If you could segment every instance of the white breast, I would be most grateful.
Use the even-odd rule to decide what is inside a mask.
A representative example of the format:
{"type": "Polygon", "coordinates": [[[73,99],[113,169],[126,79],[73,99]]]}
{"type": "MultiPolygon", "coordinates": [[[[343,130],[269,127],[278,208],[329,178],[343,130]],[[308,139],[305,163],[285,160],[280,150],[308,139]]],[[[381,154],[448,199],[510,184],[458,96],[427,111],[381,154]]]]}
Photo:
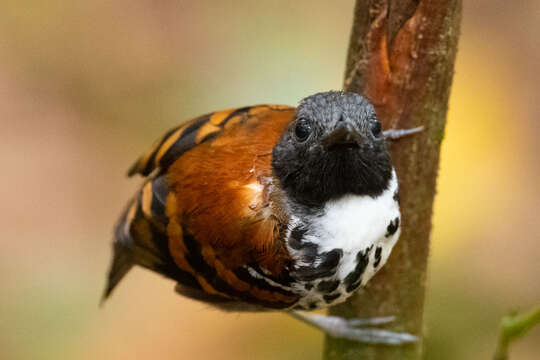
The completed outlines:
{"type": "MultiPolygon", "coordinates": [[[[390,253],[400,234],[400,215],[397,197],[398,185],[396,176],[394,171],[389,187],[382,194],[376,197],[349,195],[327,203],[321,213],[310,218],[305,225],[309,228],[301,240],[306,243],[316,244],[318,255],[337,249],[342,251],[342,256],[334,274],[325,278],[313,280],[299,306],[316,303],[321,303],[323,294],[317,291],[317,284],[322,281],[339,281],[340,284],[333,294],[341,293],[339,297],[330,302],[326,301],[326,305],[333,304],[343,301],[351,294],[346,291],[347,286],[343,281],[354,271],[358,261],[358,253],[369,251],[369,261],[357,283],[365,285],[371,278],[386,262],[390,253]],[[377,247],[380,255],[376,257],[377,247]]],[[[295,267],[300,268],[308,266],[316,268],[325,258],[317,258],[311,264],[302,253],[302,249],[289,248],[291,255],[298,260],[295,267]]],[[[293,219],[293,224],[301,223],[299,219],[293,219]]]]}

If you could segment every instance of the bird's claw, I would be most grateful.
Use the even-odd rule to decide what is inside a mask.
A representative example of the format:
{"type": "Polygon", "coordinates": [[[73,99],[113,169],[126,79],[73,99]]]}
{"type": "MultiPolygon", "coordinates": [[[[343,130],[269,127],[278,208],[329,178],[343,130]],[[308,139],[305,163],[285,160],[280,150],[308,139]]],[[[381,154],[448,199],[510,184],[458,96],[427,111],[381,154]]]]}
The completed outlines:
{"type": "Polygon", "coordinates": [[[383,131],[383,135],[386,139],[391,140],[396,140],[413,134],[418,133],[424,130],[424,126],[414,127],[416,128],[406,129],[390,129],[383,131]]]}
{"type": "Polygon", "coordinates": [[[326,316],[318,314],[308,314],[299,312],[295,312],[293,316],[305,322],[318,328],[326,333],[330,336],[335,338],[339,338],[373,344],[399,345],[416,342],[419,339],[415,336],[407,333],[401,333],[369,327],[365,328],[359,326],[375,326],[387,324],[394,321],[395,317],[391,316],[385,317],[378,317],[362,319],[346,319],[335,316],[326,316]]]}

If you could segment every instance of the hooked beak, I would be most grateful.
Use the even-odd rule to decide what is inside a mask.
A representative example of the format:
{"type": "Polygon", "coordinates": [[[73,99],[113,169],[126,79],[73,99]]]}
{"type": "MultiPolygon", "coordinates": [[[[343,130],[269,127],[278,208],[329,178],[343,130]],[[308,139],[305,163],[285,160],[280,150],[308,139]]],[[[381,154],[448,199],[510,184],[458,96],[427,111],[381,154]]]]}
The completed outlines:
{"type": "Polygon", "coordinates": [[[322,145],[326,150],[331,151],[341,149],[355,149],[359,148],[364,141],[363,136],[351,127],[347,125],[340,125],[331,133],[322,140],[322,145]]]}

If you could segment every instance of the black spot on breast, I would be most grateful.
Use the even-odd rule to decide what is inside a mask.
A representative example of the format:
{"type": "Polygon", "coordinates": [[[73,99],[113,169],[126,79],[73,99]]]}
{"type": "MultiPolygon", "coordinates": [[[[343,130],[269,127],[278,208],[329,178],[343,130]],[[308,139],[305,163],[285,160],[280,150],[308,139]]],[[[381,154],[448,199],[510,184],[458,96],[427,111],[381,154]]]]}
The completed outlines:
{"type": "MultiPolygon", "coordinates": [[[[289,240],[289,246],[295,250],[299,250],[303,248],[306,244],[301,241],[303,237],[307,231],[308,230],[304,228],[299,226],[296,226],[296,227],[292,229],[289,240]]],[[[312,243],[306,243],[310,245],[312,243]]]]}
{"type": "Polygon", "coordinates": [[[317,257],[318,255],[318,245],[317,245],[313,243],[304,243],[304,245],[301,250],[301,255],[302,261],[303,261],[307,263],[313,263],[317,257]]]}
{"type": "Polygon", "coordinates": [[[396,189],[393,195],[393,200],[397,202],[399,204],[400,202],[399,189],[396,189]]]}
{"type": "Polygon", "coordinates": [[[329,252],[321,254],[321,258],[325,260],[320,264],[318,268],[322,267],[323,266],[329,268],[334,268],[338,265],[341,258],[343,254],[343,250],[341,249],[334,249],[329,252]]]}
{"type": "Polygon", "coordinates": [[[336,273],[336,268],[338,265],[343,254],[343,249],[334,249],[330,251],[322,253],[317,256],[321,261],[319,265],[315,267],[311,266],[301,266],[294,272],[293,276],[302,281],[312,281],[316,279],[331,276],[336,273]]]}
{"type": "Polygon", "coordinates": [[[375,253],[375,261],[373,265],[375,269],[380,263],[381,259],[382,249],[381,247],[377,247],[375,253]]]}
{"type": "Polygon", "coordinates": [[[349,288],[358,281],[361,276],[365,270],[369,262],[369,254],[372,249],[372,246],[363,251],[359,251],[357,255],[357,263],[355,267],[354,271],[348,274],[344,280],[344,283],[347,287],[347,291],[350,292],[349,288]]]}
{"type": "Polygon", "coordinates": [[[305,289],[309,291],[309,290],[313,289],[313,285],[314,287],[313,283],[306,283],[304,286],[305,289]]]}
{"type": "Polygon", "coordinates": [[[316,309],[318,307],[318,303],[317,302],[313,302],[309,304],[308,307],[311,310],[316,309]]]}
{"type": "Polygon", "coordinates": [[[291,248],[300,252],[299,256],[303,262],[310,263],[314,262],[318,254],[318,245],[310,242],[303,241],[303,238],[307,231],[308,230],[300,226],[296,226],[291,232],[288,243],[291,248]]]}
{"type": "Polygon", "coordinates": [[[317,286],[317,290],[324,293],[330,293],[337,289],[338,285],[339,287],[340,282],[339,280],[335,280],[331,281],[327,280],[329,281],[321,281],[317,286]]]}
{"type": "Polygon", "coordinates": [[[331,303],[332,302],[341,296],[341,294],[340,292],[336,292],[338,293],[325,295],[324,294],[323,298],[327,304],[331,303]]]}
{"type": "Polygon", "coordinates": [[[390,221],[389,225],[387,227],[387,231],[385,235],[387,238],[395,234],[399,227],[400,221],[399,217],[396,217],[394,220],[390,221]]]}
{"type": "Polygon", "coordinates": [[[349,294],[350,293],[354,291],[361,285],[361,281],[359,281],[357,282],[352,284],[347,287],[346,290],[349,294]]]}

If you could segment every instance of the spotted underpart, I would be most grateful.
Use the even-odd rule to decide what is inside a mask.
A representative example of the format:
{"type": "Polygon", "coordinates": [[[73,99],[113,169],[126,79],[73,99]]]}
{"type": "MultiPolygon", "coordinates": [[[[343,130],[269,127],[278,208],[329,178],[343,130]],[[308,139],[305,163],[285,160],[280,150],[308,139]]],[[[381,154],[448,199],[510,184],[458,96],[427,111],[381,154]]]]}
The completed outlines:
{"type": "Polygon", "coordinates": [[[399,217],[396,217],[388,224],[387,229],[385,236],[385,237],[389,237],[395,234],[399,227],[399,217]]]}
{"type": "Polygon", "coordinates": [[[329,277],[335,275],[339,263],[343,255],[343,251],[340,249],[334,249],[328,252],[324,252],[317,255],[315,260],[318,260],[318,262],[313,262],[313,266],[300,266],[294,271],[292,275],[297,279],[301,281],[315,281],[313,280],[329,277]]]}
{"type": "Polygon", "coordinates": [[[354,270],[347,275],[344,280],[344,284],[346,287],[346,291],[349,293],[357,289],[361,284],[360,278],[364,272],[369,262],[369,255],[371,251],[372,247],[371,247],[363,251],[359,251],[357,255],[357,262],[354,270]]]}
{"type": "Polygon", "coordinates": [[[399,205],[400,201],[400,198],[399,189],[396,189],[393,196],[394,201],[396,201],[399,205]]]}
{"type": "Polygon", "coordinates": [[[378,246],[375,252],[375,263],[374,261],[373,265],[375,268],[379,266],[381,259],[382,248],[378,246]]]}
{"type": "Polygon", "coordinates": [[[340,280],[326,280],[319,282],[316,289],[322,293],[330,293],[337,289],[340,284],[340,280]]]}
{"type": "Polygon", "coordinates": [[[286,239],[289,251],[295,261],[290,273],[293,280],[291,287],[293,292],[301,294],[300,299],[292,308],[310,310],[330,306],[344,301],[361,286],[365,285],[378,270],[385,264],[392,249],[400,234],[400,216],[397,198],[397,180],[394,172],[389,188],[377,197],[347,195],[337,200],[328,202],[326,206],[317,213],[302,216],[302,221],[294,217],[289,225],[290,230],[286,239]]]}

